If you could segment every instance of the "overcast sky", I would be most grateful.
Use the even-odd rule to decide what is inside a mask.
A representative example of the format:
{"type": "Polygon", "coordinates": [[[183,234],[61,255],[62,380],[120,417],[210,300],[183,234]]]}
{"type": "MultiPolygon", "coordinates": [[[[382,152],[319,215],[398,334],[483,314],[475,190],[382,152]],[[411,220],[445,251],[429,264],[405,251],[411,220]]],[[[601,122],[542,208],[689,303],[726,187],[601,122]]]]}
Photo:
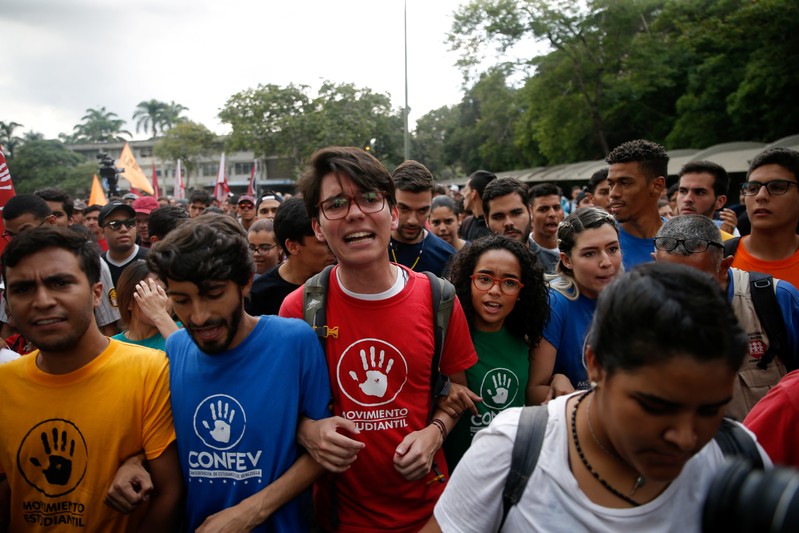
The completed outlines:
{"type": "MultiPolygon", "coordinates": [[[[259,84],[307,84],[317,89],[322,81],[347,82],[390,95],[395,109],[404,103],[403,0],[297,0],[291,1],[213,0],[3,0],[0,9],[0,33],[3,43],[0,59],[0,120],[24,124],[17,134],[31,130],[53,137],[72,130],[88,108],[104,107],[128,122],[127,128],[138,138],[147,138],[146,132],[136,133],[132,115],[138,102],[151,99],[177,102],[189,108],[186,116],[220,134],[228,131],[218,120],[217,113],[231,95],[259,84]]],[[[407,0],[409,101],[412,122],[430,110],[460,102],[462,94],[460,73],[454,65],[457,58],[445,42],[452,23],[452,13],[464,0],[407,0]]]]}

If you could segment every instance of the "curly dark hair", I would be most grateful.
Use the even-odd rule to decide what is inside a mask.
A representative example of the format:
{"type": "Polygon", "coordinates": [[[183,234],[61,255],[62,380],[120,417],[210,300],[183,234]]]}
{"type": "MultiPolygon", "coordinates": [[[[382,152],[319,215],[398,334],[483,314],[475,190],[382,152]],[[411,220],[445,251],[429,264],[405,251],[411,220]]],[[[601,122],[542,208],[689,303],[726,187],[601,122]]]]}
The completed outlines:
{"type": "Polygon", "coordinates": [[[471,329],[474,327],[475,313],[471,297],[472,283],[471,276],[480,257],[486,252],[492,250],[509,250],[518,260],[521,267],[521,281],[524,285],[513,309],[506,319],[504,325],[511,334],[522,339],[532,348],[538,345],[545,325],[549,317],[548,291],[543,272],[534,255],[527,246],[501,235],[491,234],[472,242],[469,246],[463,248],[454,258],[450,271],[449,279],[453,283],[471,329]]]}
{"type": "Polygon", "coordinates": [[[605,160],[609,164],[638,162],[643,173],[649,182],[661,176],[668,177],[668,167],[669,157],[664,147],[656,143],[641,139],[626,142],[618,146],[612,150],[605,160]]]}

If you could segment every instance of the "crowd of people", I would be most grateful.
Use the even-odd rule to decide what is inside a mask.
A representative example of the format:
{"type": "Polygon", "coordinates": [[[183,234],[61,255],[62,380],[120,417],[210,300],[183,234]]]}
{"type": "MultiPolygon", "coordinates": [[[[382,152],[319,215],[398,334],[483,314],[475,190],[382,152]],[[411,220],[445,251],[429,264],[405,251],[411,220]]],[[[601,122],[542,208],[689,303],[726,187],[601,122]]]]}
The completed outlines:
{"type": "Polygon", "coordinates": [[[724,168],[707,160],[686,163],[672,188],[667,188],[669,155],[658,143],[635,139],[611,150],[605,167],[567,198],[555,183],[528,184],[481,170],[470,175],[464,188],[440,186],[422,162],[406,161],[391,173],[367,151],[333,146],[315,152],[293,195],[245,195],[220,203],[200,189],[183,202],[131,194],[92,206],[52,188],[12,197],[1,210],[7,244],[1,260],[4,291],[0,315],[6,347],[0,373],[4,394],[0,407],[0,525],[11,531],[314,531],[346,533],[440,531],[700,531],[703,500],[726,459],[736,455],[765,468],[799,463],[799,152],[771,147],[754,158],[739,193],[743,209],[727,209],[730,180],[724,168]]]}

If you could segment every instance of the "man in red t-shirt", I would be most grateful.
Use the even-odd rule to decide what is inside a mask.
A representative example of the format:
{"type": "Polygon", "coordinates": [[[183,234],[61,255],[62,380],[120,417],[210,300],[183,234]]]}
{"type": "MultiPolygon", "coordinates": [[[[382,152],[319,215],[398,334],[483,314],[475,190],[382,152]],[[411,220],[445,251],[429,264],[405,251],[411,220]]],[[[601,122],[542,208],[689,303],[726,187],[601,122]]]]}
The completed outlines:
{"type": "MultiPolygon", "coordinates": [[[[327,325],[338,332],[325,340],[335,416],[325,421],[302,421],[297,439],[329,473],[317,483],[316,499],[317,519],[324,530],[343,532],[385,531],[404,532],[418,531],[432,515],[433,506],[443,490],[447,472],[440,446],[456,420],[438,408],[430,418],[432,357],[434,352],[433,319],[430,283],[426,276],[389,262],[387,251],[392,229],[397,229],[398,219],[394,184],[388,172],[373,156],[357,148],[324,148],[313,155],[310,170],[298,184],[318,240],[327,242],[339,262],[330,275],[326,313],[327,325]]],[[[477,360],[462,307],[456,300],[440,362],[440,370],[454,381],[465,383],[464,371],[477,360]]],[[[300,288],[286,298],[279,313],[284,316],[303,318],[303,294],[300,288]]]]}

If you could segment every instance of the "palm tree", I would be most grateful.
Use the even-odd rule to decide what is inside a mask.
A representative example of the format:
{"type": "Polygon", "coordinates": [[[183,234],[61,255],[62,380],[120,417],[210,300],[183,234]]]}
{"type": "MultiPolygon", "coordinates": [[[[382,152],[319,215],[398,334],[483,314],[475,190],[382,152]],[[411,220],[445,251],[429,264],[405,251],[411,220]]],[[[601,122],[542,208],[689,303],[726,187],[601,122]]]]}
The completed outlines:
{"type": "Polygon", "coordinates": [[[180,116],[184,111],[188,111],[190,109],[171,100],[170,104],[164,104],[164,107],[161,121],[162,131],[165,131],[174,127],[178,124],[185,122],[189,119],[185,117],[180,116]]]}
{"type": "Polygon", "coordinates": [[[15,147],[20,143],[21,139],[13,135],[14,130],[23,126],[23,125],[12,121],[7,123],[0,120],[0,143],[4,148],[8,150],[8,157],[13,159],[15,147]]]}
{"type": "Polygon", "coordinates": [[[162,124],[164,112],[168,104],[154,99],[147,101],[143,101],[139,103],[133,115],[133,119],[136,120],[136,129],[137,133],[141,130],[151,130],[153,139],[158,136],[158,129],[162,124]]]}
{"type": "Polygon", "coordinates": [[[98,143],[107,142],[124,141],[123,135],[131,136],[131,132],[121,129],[126,122],[119,118],[115,113],[107,111],[104,106],[98,109],[87,109],[85,114],[82,118],[82,123],[75,126],[73,136],[75,142],[98,143]]]}

